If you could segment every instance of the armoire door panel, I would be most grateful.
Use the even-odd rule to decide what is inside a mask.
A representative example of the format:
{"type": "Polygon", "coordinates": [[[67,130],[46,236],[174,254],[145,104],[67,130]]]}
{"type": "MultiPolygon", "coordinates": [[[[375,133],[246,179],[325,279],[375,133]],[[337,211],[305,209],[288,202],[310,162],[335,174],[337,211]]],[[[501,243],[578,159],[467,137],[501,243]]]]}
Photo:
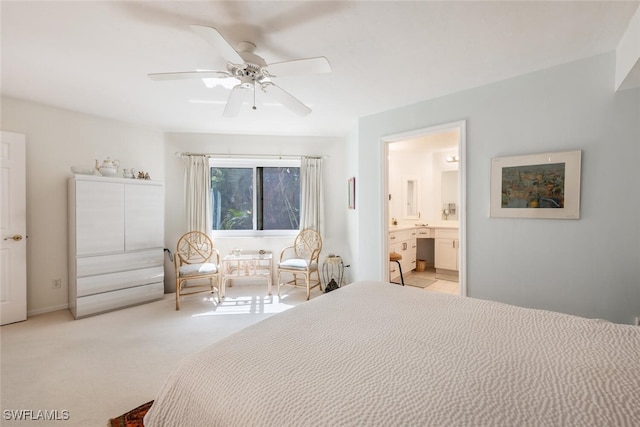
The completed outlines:
{"type": "Polygon", "coordinates": [[[104,182],[76,181],[76,233],[77,255],[88,255],[124,251],[124,188],[123,184],[104,182]]]}
{"type": "Polygon", "coordinates": [[[164,188],[160,185],[137,185],[135,186],[127,186],[125,190],[125,248],[127,251],[153,247],[164,247],[163,233],[158,233],[158,229],[163,229],[164,217],[164,188]]]}

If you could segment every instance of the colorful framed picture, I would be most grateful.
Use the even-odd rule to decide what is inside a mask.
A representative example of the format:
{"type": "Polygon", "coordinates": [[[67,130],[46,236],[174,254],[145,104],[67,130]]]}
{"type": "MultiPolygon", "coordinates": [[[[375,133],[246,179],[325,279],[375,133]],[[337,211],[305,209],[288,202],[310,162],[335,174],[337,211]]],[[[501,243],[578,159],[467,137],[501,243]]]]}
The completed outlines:
{"type": "Polygon", "coordinates": [[[518,156],[492,158],[491,171],[490,216],[498,218],[535,218],[558,219],[580,219],[580,212],[581,151],[555,152],[518,156]]]}
{"type": "Polygon", "coordinates": [[[355,177],[351,177],[348,181],[348,208],[351,209],[355,209],[355,177]]]}

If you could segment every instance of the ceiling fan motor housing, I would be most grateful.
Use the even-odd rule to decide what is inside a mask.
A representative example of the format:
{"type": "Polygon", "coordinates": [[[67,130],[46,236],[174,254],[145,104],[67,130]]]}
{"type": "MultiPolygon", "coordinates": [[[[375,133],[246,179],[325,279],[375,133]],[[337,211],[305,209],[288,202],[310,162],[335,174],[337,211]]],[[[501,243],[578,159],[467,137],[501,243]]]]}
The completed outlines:
{"type": "Polygon", "coordinates": [[[258,65],[251,63],[247,62],[242,66],[237,66],[234,64],[229,64],[228,69],[231,75],[238,78],[243,86],[247,88],[252,87],[254,82],[261,84],[269,80],[262,67],[258,65]]]}

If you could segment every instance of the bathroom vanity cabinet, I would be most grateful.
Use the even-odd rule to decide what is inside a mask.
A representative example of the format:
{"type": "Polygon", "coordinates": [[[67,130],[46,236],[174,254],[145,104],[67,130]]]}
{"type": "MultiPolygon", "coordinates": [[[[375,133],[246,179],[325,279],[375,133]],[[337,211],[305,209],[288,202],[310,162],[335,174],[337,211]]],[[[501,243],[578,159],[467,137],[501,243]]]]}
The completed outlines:
{"type": "MultiPolygon", "coordinates": [[[[402,254],[401,266],[404,275],[410,274],[417,266],[417,248],[422,239],[426,239],[433,244],[434,265],[436,269],[436,277],[447,280],[458,281],[458,271],[459,231],[457,227],[447,226],[418,226],[416,227],[398,227],[390,230],[388,236],[388,246],[389,252],[396,252],[402,254]]],[[[400,278],[400,272],[395,262],[389,262],[389,269],[390,281],[398,282],[400,278]]]]}
{"type": "Polygon", "coordinates": [[[458,274],[458,252],[459,246],[458,229],[453,229],[437,228],[435,231],[435,254],[434,258],[436,271],[436,277],[448,280],[457,280],[458,274]]]}
{"type": "MultiPolygon", "coordinates": [[[[415,228],[408,228],[390,231],[388,237],[389,252],[395,252],[402,255],[402,259],[400,262],[403,274],[407,274],[416,268],[416,250],[417,246],[416,237],[417,233],[415,228]]],[[[390,262],[389,266],[390,278],[391,281],[399,281],[400,277],[400,272],[396,262],[390,262]]]]}

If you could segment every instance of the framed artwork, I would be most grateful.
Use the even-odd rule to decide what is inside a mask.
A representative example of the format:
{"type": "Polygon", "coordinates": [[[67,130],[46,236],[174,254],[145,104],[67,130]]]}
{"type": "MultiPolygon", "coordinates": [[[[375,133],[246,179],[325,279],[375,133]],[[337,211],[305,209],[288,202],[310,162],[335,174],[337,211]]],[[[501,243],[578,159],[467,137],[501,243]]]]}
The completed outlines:
{"type": "Polygon", "coordinates": [[[348,181],[348,208],[351,209],[355,209],[355,177],[351,177],[348,181]]]}
{"type": "Polygon", "coordinates": [[[493,158],[491,166],[490,215],[497,218],[535,218],[558,219],[580,219],[580,188],[581,166],[581,150],[574,151],[555,152],[518,156],[493,158]]]}

